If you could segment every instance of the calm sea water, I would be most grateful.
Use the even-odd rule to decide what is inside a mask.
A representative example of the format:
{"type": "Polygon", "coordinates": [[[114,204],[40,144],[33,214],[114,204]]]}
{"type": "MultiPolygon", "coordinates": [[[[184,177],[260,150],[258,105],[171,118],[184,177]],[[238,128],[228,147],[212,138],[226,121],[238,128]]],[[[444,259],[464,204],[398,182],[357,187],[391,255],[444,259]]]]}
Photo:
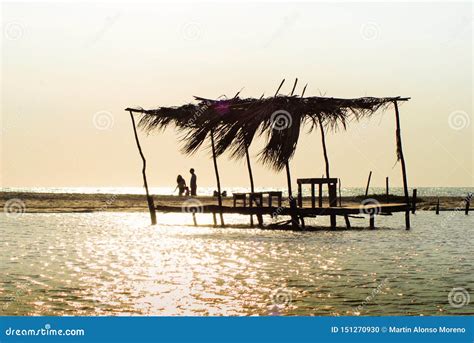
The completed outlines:
{"type": "MultiPolygon", "coordinates": [[[[474,314],[473,242],[474,216],[456,212],[445,212],[438,216],[431,212],[419,211],[412,219],[412,231],[404,230],[403,214],[380,218],[377,230],[297,232],[210,227],[211,218],[203,214],[198,216],[200,227],[190,226],[192,220],[189,214],[158,215],[160,225],[150,227],[147,213],[23,214],[17,217],[0,214],[0,311],[2,315],[395,315],[443,315],[474,314]]],[[[227,223],[242,222],[246,218],[227,216],[227,223]]],[[[364,227],[368,220],[354,220],[352,225],[364,227]]],[[[312,224],[328,225],[323,219],[312,224]]]]}
{"type": "MultiPolygon", "coordinates": [[[[71,193],[102,194],[144,194],[144,187],[1,187],[0,192],[18,192],[41,193],[71,193]]],[[[445,196],[464,197],[469,193],[474,193],[474,187],[418,187],[418,196],[438,196],[440,197],[445,196]]],[[[365,187],[341,187],[341,192],[342,196],[353,196],[365,194],[365,187]]],[[[158,195],[167,195],[176,194],[173,187],[150,187],[150,193],[158,195]]],[[[251,189],[243,187],[225,187],[221,190],[226,190],[229,195],[235,192],[247,192],[251,189]]],[[[198,195],[212,195],[215,189],[214,187],[198,187],[198,195]]],[[[385,187],[370,187],[369,194],[385,194],[385,187]]],[[[282,191],[285,196],[287,195],[287,188],[264,188],[256,187],[256,191],[260,191],[277,190],[282,191]]],[[[390,193],[396,195],[403,195],[403,188],[399,187],[390,187],[390,193]]],[[[310,195],[310,188],[306,186],[303,190],[304,195],[310,195]]],[[[324,187],[322,192],[326,195],[328,190],[324,187]]],[[[410,188],[410,195],[412,189],[410,188]]]]}

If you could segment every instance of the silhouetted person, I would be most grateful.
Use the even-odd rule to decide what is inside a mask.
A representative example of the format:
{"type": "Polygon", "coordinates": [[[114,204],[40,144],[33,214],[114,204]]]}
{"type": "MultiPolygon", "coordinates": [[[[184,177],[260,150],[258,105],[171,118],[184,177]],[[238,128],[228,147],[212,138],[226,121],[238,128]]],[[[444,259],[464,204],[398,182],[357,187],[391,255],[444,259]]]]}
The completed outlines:
{"type": "Polygon", "coordinates": [[[197,186],[197,177],[193,168],[190,169],[191,177],[190,182],[191,196],[196,196],[197,186]]]}
{"type": "Polygon", "coordinates": [[[189,194],[189,189],[186,185],[186,183],[184,179],[181,175],[178,175],[177,178],[177,185],[175,189],[179,189],[179,196],[185,195],[188,196],[189,194]]]}

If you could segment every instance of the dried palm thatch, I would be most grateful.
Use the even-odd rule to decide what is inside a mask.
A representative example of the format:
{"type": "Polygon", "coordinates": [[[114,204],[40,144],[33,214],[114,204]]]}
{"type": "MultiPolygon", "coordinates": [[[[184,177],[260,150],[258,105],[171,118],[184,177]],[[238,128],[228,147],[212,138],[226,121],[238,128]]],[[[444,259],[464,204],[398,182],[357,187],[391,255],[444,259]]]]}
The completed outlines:
{"type": "Polygon", "coordinates": [[[147,132],[163,129],[173,123],[183,135],[181,139],[184,143],[183,152],[187,154],[193,154],[205,143],[208,136],[212,131],[216,144],[216,156],[229,151],[232,158],[241,158],[256,136],[265,136],[267,141],[265,146],[259,154],[262,163],[280,171],[294,155],[301,130],[305,125],[309,125],[309,132],[321,125],[330,130],[341,128],[345,129],[349,122],[373,115],[377,111],[385,108],[395,101],[405,101],[410,98],[393,97],[381,98],[368,97],[349,99],[318,97],[279,96],[274,97],[260,98],[241,98],[237,97],[221,100],[213,100],[196,97],[197,104],[188,104],[178,107],[162,107],[154,110],[132,109],[126,109],[142,115],[138,125],[147,132]]]}

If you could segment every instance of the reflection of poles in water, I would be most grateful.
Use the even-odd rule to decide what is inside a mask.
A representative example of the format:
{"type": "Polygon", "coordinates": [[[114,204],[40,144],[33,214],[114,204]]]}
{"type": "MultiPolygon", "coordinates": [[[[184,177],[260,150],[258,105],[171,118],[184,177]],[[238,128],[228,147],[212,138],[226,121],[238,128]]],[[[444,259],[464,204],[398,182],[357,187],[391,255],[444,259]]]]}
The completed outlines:
{"type": "Polygon", "coordinates": [[[215,145],[214,138],[214,131],[212,128],[210,132],[211,143],[212,153],[215,172],[218,191],[218,200],[219,210],[221,225],[223,226],[225,225],[223,216],[222,207],[222,198],[220,180],[217,162],[215,145]]]}
{"type": "Polygon", "coordinates": [[[147,180],[146,175],[146,160],[142,151],[137,133],[135,121],[133,116],[132,111],[129,111],[131,119],[134,132],[134,134],[137,146],[143,163],[142,172],[144,183],[144,185],[146,192],[147,201],[151,219],[151,224],[154,225],[157,223],[156,220],[156,215],[154,203],[152,196],[150,196],[148,188],[147,180]]]}

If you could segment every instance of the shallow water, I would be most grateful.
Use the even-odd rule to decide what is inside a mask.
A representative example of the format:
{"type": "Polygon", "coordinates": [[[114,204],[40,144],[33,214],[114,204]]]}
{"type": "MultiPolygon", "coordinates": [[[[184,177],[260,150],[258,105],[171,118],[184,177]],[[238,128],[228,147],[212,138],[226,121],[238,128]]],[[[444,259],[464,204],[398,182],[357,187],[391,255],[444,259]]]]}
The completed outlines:
{"type": "MultiPolygon", "coordinates": [[[[206,226],[212,219],[204,214],[198,215],[199,227],[189,226],[192,222],[189,214],[159,215],[160,226],[150,227],[147,213],[34,214],[23,214],[17,217],[0,214],[0,314],[5,315],[421,315],[474,314],[473,299],[466,305],[468,293],[473,297],[473,239],[474,217],[460,212],[445,212],[438,216],[430,212],[418,212],[412,219],[413,230],[405,231],[403,214],[378,218],[377,224],[384,227],[376,230],[297,232],[231,228],[220,229],[206,226]],[[447,299],[453,288],[465,288],[452,299],[454,306],[447,299]]],[[[225,216],[227,223],[238,222],[242,217],[225,216]]],[[[353,226],[367,226],[367,220],[354,221],[353,226]]],[[[326,219],[313,223],[327,226],[326,219]]]]}

